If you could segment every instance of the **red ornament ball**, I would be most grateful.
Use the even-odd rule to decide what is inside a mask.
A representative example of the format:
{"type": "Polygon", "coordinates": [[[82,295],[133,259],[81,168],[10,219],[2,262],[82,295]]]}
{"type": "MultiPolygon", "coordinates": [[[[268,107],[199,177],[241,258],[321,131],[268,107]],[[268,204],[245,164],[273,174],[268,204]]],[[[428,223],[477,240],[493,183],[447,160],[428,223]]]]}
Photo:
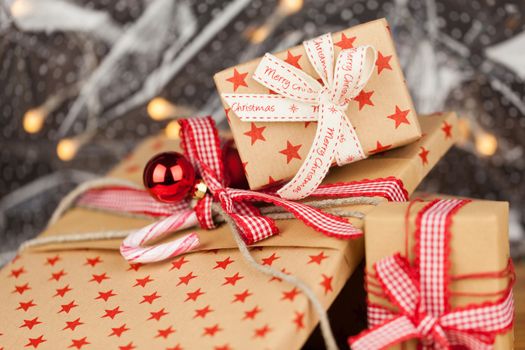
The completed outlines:
{"type": "Polygon", "coordinates": [[[225,172],[227,184],[233,188],[244,189],[248,189],[249,187],[246,177],[243,164],[240,158],[238,151],[235,147],[232,139],[224,144],[222,150],[223,164],[225,172]]]}
{"type": "Polygon", "coordinates": [[[143,176],[143,182],[145,187],[154,198],[160,201],[171,203],[180,201],[187,197],[193,189],[195,181],[195,171],[192,165],[182,154],[175,152],[165,152],[155,156],[145,165],[143,176]]]}

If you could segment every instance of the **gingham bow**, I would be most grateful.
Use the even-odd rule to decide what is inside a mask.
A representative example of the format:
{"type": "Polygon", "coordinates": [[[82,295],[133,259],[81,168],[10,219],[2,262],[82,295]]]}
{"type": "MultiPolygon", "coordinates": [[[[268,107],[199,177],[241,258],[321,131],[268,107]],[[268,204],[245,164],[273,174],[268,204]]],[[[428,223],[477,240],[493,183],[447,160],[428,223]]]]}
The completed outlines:
{"type": "Polygon", "coordinates": [[[308,155],[294,178],[278,191],[281,197],[289,199],[300,199],[311,195],[321,182],[335,159],[341,165],[366,158],[354,129],[344,113],[351,99],[358,95],[368,81],[373,71],[377,54],[373,46],[363,46],[342,50],[339,54],[334,68],[335,52],[331,34],[326,34],[303,43],[308,58],[323,84],[301,70],[268,53],[262,59],[252,77],[253,79],[277,94],[225,94],[221,95],[234,113],[243,121],[285,122],[290,121],[318,121],[316,134],[308,155]]]}
{"type": "Polygon", "coordinates": [[[503,298],[496,302],[452,310],[448,304],[446,269],[448,269],[446,248],[451,215],[468,201],[460,200],[439,200],[433,202],[419,214],[419,254],[419,265],[414,267],[410,265],[407,259],[398,254],[383,259],[377,262],[374,267],[375,276],[389,301],[396,307],[396,312],[376,304],[369,305],[368,313],[371,329],[350,340],[352,350],[371,350],[384,349],[401,342],[414,338],[420,339],[423,349],[449,349],[453,346],[464,346],[469,349],[482,350],[492,349],[496,335],[509,329],[512,325],[514,308],[511,289],[503,298]]]}

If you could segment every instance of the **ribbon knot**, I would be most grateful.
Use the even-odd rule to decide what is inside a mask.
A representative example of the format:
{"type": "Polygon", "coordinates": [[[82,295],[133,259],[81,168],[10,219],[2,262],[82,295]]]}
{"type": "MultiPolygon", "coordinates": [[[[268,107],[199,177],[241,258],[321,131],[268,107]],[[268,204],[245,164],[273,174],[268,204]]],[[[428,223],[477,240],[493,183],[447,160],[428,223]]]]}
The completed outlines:
{"type": "Polygon", "coordinates": [[[268,53],[261,60],[252,77],[256,81],[277,94],[225,94],[221,95],[234,113],[243,121],[285,122],[292,121],[317,121],[318,125],[312,146],[298,172],[278,193],[284,199],[300,199],[311,195],[319,185],[335,160],[339,166],[366,158],[356,133],[345,112],[351,99],[357,96],[368,81],[374,69],[377,53],[373,46],[363,46],[342,50],[336,58],[331,34],[326,34],[303,43],[308,59],[321,80],[322,84],[314,78],[297,68],[268,53]]]}

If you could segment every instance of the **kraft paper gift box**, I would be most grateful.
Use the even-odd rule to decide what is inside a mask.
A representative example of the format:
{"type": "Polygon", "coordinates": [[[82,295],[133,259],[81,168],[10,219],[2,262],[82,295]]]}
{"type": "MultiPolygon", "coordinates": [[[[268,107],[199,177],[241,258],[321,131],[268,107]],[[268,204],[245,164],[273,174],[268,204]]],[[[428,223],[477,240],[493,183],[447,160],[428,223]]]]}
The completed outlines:
{"type": "MultiPolygon", "coordinates": [[[[341,49],[366,45],[372,45],[378,50],[378,56],[376,66],[368,82],[360,94],[349,103],[346,115],[354,127],[366,155],[370,155],[410,143],[419,138],[421,133],[417,118],[395,50],[388,24],[385,19],[379,19],[332,34],[336,58],[341,49]]],[[[312,122],[242,122],[235,113],[236,106],[231,106],[221,97],[241,159],[245,163],[248,182],[251,189],[258,189],[274,182],[288,180],[296,174],[311,147],[318,123],[312,122]],[[259,164],[266,164],[264,170],[259,164]]],[[[251,78],[261,59],[260,58],[220,71],[214,78],[219,93],[244,93],[271,94],[270,90],[251,78]]],[[[314,78],[318,77],[308,59],[304,47],[300,45],[275,54],[275,56],[299,68],[314,78]]]]}
{"type": "MultiPolygon", "coordinates": [[[[128,264],[119,254],[120,239],[50,244],[24,251],[0,272],[0,347],[7,350],[27,348],[48,349],[201,349],[292,349],[301,347],[317,324],[317,318],[307,298],[287,283],[255,271],[243,260],[227,227],[223,226],[211,231],[196,229],[202,243],[198,251],[168,261],[151,264],[128,264]]],[[[362,260],[364,251],[363,238],[347,241],[327,237],[314,231],[297,220],[279,220],[278,224],[281,234],[259,242],[252,247],[252,254],[264,264],[298,276],[312,288],[327,309],[362,260]]],[[[412,193],[417,185],[453,143],[456,119],[454,113],[420,117],[425,136],[413,144],[360,162],[335,169],[325,181],[331,183],[393,176],[402,181],[407,192],[412,193]],[[442,131],[444,126],[451,126],[452,133],[442,131]]],[[[139,228],[152,221],[77,207],[69,210],[57,223],[42,233],[41,237],[106,230],[127,230],[139,228]]],[[[108,175],[140,182],[143,167],[155,152],[178,149],[178,143],[161,136],[147,140],[108,175]]],[[[367,214],[375,208],[369,205],[357,205],[350,208],[367,214]]],[[[355,226],[362,227],[362,222],[354,217],[355,226]]]]}
{"type": "MultiPolygon", "coordinates": [[[[451,277],[449,286],[451,310],[497,301],[504,297],[503,292],[512,285],[512,270],[507,270],[510,258],[508,234],[508,222],[509,208],[507,202],[472,200],[461,207],[451,217],[449,250],[450,248],[448,273],[451,277]],[[497,276],[462,278],[454,278],[454,276],[464,276],[498,272],[507,271],[497,276]]],[[[413,199],[423,197],[424,201],[411,203],[382,203],[365,217],[365,248],[367,273],[371,272],[374,266],[379,260],[397,253],[407,254],[409,261],[414,264],[415,250],[415,223],[419,211],[438,197],[431,194],[420,196],[416,194],[413,199]]],[[[513,333],[511,329],[496,336],[495,349],[513,349],[513,333]]],[[[377,304],[395,310],[391,303],[376,293],[368,293],[369,304],[377,304]]],[[[393,349],[416,349],[417,340],[411,340],[391,347],[393,349]]],[[[376,286],[368,285],[368,290],[377,290],[376,286]]],[[[438,196],[444,199],[454,199],[453,196],[438,196]]]]}

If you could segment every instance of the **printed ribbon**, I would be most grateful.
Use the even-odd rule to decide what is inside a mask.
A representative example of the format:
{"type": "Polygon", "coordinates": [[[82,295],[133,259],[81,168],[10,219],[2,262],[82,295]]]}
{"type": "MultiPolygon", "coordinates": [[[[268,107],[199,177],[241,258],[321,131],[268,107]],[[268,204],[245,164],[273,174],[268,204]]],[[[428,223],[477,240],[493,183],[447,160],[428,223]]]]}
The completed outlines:
{"type": "MultiPolygon", "coordinates": [[[[128,235],[121,245],[121,253],[127,260],[137,262],[150,262],[164,260],[192,250],[200,243],[196,233],[190,233],[169,242],[150,246],[145,246],[171,233],[198,225],[206,229],[214,228],[212,203],[219,203],[223,209],[233,220],[238,227],[246,243],[251,244],[278,233],[278,229],[273,220],[262,215],[259,210],[252,202],[265,202],[281,207],[312,228],[328,236],[346,239],[358,237],[363,233],[345,219],[324,212],[318,209],[301,203],[285,200],[274,194],[229,188],[224,182],[225,177],[221,157],[220,141],[213,120],[209,118],[181,120],[182,142],[185,153],[207,185],[210,192],[193,207],[186,201],[174,204],[166,204],[155,201],[145,191],[123,188],[107,188],[91,190],[78,201],[79,205],[107,210],[160,217],[158,221],[128,235]]],[[[388,178],[320,186],[312,195],[316,197],[334,198],[364,196],[370,197],[381,196],[390,201],[407,201],[408,195],[401,182],[394,178],[388,178]]]]}
{"type": "Polygon", "coordinates": [[[350,100],[359,94],[372,74],[377,55],[375,48],[371,46],[363,46],[342,50],[338,55],[334,71],[334,45],[329,33],[303,43],[308,58],[323,84],[301,70],[268,53],[264,56],[251,78],[278,94],[221,94],[223,98],[240,120],[265,122],[318,121],[314,140],[306,158],[296,175],[283,187],[277,192],[281,197],[289,199],[300,199],[311,195],[321,182],[335,159],[338,165],[342,165],[366,158],[353,126],[345,115],[350,100]]]}
{"type": "Polygon", "coordinates": [[[369,305],[369,322],[372,328],[349,341],[353,350],[372,350],[383,349],[413,338],[420,339],[423,349],[449,349],[453,346],[464,346],[469,349],[481,350],[492,349],[495,336],[506,331],[512,326],[514,309],[512,292],[510,288],[504,297],[495,302],[451,310],[448,298],[448,245],[450,238],[450,228],[452,215],[469,201],[454,199],[450,200],[436,200],[427,205],[418,215],[416,232],[417,248],[416,266],[410,266],[407,259],[398,254],[381,260],[375,264],[374,268],[379,282],[389,301],[397,308],[395,312],[376,304],[369,305]]]}

